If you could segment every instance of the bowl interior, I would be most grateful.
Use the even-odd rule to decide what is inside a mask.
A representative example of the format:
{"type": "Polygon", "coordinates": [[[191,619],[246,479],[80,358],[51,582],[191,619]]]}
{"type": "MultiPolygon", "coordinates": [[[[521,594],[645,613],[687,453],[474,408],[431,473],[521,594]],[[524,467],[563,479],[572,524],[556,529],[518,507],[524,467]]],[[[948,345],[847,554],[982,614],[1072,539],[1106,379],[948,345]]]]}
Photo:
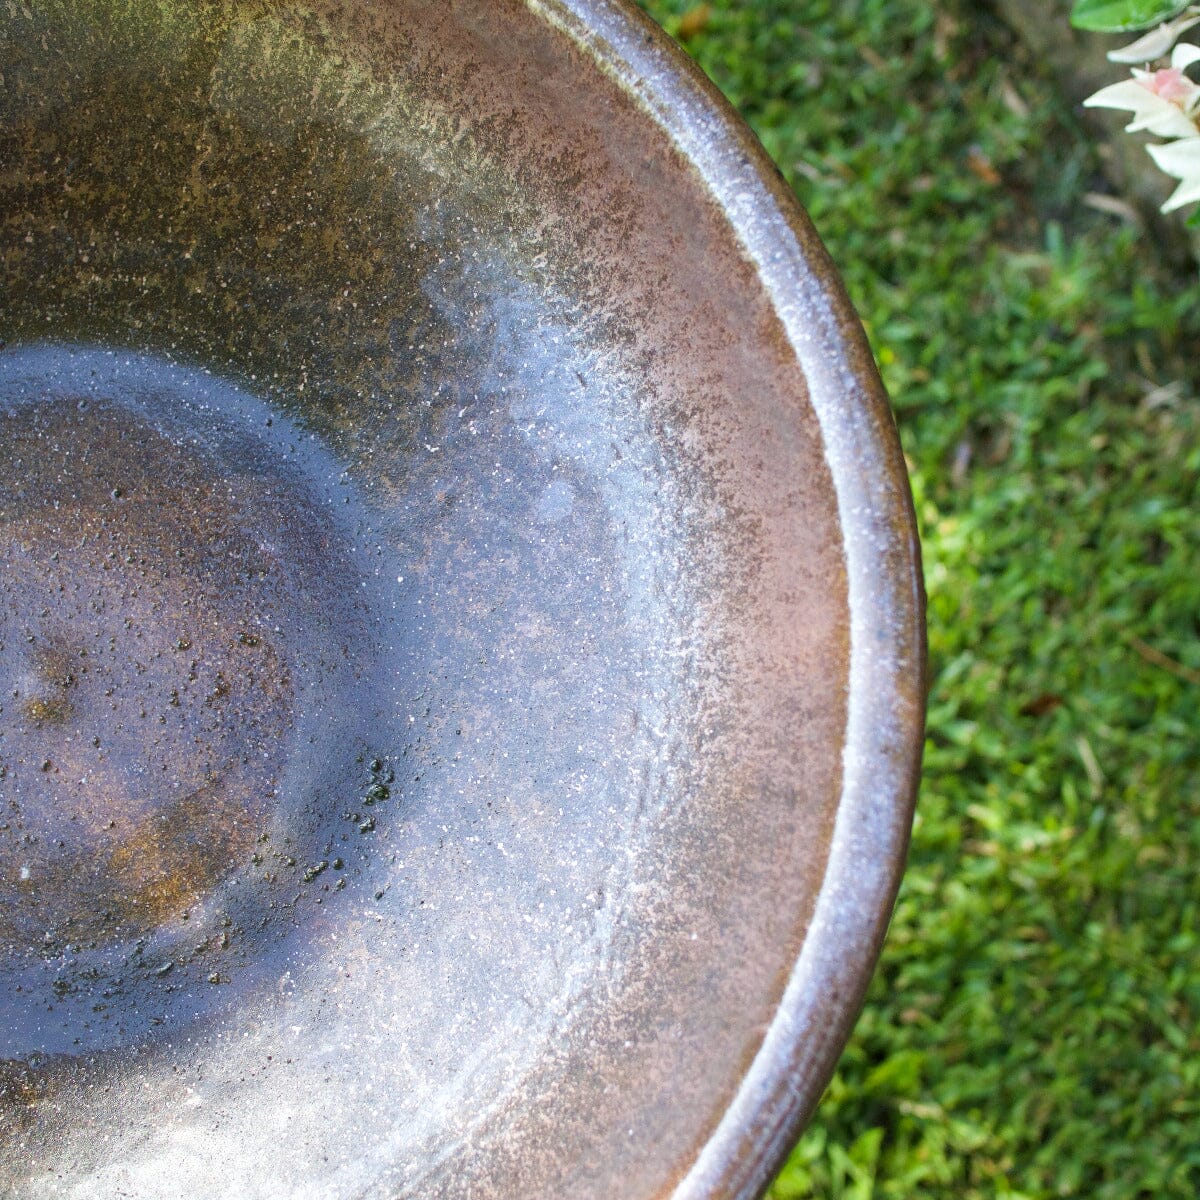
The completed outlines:
{"type": "MultiPolygon", "coordinates": [[[[824,882],[841,797],[852,672],[846,534],[809,375],[731,218],[622,73],[570,36],[567,5],[33,0],[0,11],[0,555],[0,1131],[0,1180],[7,1195],[263,1196],[658,1196],[679,1185],[723,1120],[777,1017],[824,882]]],[[[858,998],[831,995],[829,1026],[836,1041],[858,998]]],[[[636,37],[631,15],[596,4],[636,37]]]]}

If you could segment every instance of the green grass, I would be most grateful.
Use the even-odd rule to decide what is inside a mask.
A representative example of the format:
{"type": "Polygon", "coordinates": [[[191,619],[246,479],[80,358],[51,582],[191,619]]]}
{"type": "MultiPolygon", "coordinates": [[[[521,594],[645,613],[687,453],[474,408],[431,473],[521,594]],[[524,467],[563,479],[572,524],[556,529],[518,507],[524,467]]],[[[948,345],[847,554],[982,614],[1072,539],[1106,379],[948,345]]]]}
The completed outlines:
{"type": "MultiPolygon", "coordinates": [[[[1193,1197],[1200,1195],[1200,481],[1200,297],[1194,272],[1171,270],[1149,239],[1086,206],[1084,193],[1104,188],[1092,148],[1048,81],[979,4],[912,0],[715,0],[706,25],[693,11],[686,45],[750,121],[814,218],[864,319],[893,399],[912,472],[926,559],[932,676],[924,777],[909,869],[868,1005],[822,1105],[772,1192],[774,1198],[1193,1197]]],[[[690,0],[648,0],[648,11],[677,34],[690,0]]]]}

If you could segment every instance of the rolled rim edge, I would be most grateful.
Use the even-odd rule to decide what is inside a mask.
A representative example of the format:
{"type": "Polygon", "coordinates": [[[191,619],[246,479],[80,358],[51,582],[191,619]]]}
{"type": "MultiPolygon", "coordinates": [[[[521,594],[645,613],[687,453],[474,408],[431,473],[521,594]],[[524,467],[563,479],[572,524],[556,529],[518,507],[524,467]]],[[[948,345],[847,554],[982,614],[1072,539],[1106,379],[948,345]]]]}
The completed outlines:
{"type": "Polygon", "coordinates": [[[850,626],[849,704],[843,760],[843,784],[826,871],[805,940],[774,1018],[733,1100],[673,1194],[673,1200],[758,1196],[776,1174],[832,1074],[875,969],[902,875],[916,799],[923,736],[926,682],[925,598],[912,497],[894,420],[861,324],[809,219],[758,140],[719,91],[667,34],[628,0],[525,0],[530,9],[559,29],[631,94],[699,173],[760,276],[809,385],[836,494],[848,575],[850,626]]]}

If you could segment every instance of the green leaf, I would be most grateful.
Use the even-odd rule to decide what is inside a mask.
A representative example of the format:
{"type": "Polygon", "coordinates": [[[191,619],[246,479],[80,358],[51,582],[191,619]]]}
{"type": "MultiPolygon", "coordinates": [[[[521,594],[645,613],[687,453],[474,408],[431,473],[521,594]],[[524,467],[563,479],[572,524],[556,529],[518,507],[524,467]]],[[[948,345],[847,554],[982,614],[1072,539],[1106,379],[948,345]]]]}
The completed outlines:
{"type": "Polygon", "coordinates": [[[1111,33],[1136,31],[1149,28],[1174,17],[1188,7],[1188,0],[1180,3],[1175,0],[1076,0],[1071,15],[1071,22],[1075,27],[1089,31],[1111,33]]]}

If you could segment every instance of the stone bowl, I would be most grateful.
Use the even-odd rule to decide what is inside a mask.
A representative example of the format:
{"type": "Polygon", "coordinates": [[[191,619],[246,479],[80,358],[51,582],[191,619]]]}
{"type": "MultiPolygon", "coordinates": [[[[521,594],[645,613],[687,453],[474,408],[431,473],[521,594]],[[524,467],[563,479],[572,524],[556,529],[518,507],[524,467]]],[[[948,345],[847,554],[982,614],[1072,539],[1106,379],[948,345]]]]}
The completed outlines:
{"type": "Polygon", "coordinates": [[[0,1188],[6,1196],[300,1198],[749,1197],[763,1190],[819,1096],[856,1017],[889,917],[906,850],[923,729],[923,605],[913,513],[899,441],[861,329],[807,220],[751,135],[679,50],[632,6],[613,0],[23,0],[0,11],[0,340],[0,1188]]]}

